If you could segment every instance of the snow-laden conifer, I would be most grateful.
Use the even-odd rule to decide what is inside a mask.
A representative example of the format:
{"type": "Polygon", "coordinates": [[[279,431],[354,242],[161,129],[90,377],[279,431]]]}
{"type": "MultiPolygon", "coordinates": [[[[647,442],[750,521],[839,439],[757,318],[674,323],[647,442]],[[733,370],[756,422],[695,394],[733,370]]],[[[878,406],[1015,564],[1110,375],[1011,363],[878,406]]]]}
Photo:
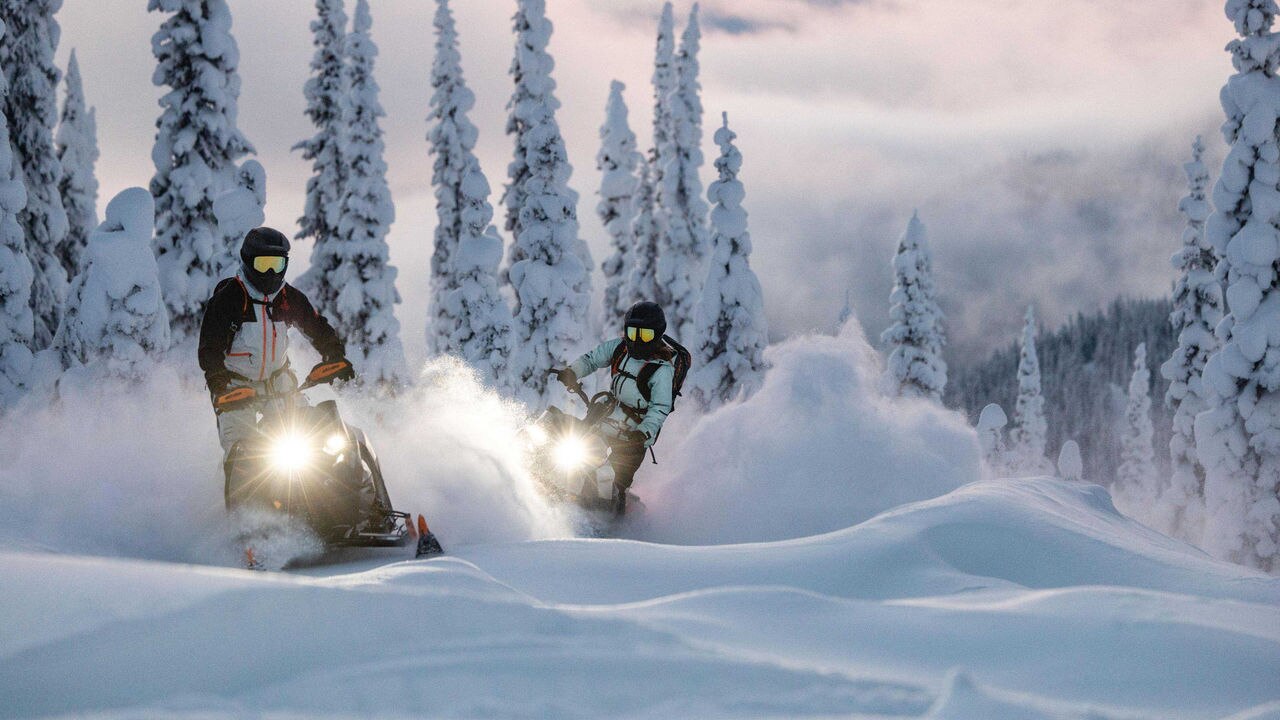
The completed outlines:
{"type": "Polygon", "coordinates": [[[992,473],[998,476],[1006,474],[1009,469],[1008,464],[1008,451],[1004,436],[1004,429],[1008,423],[1007,416],[999,404],[995,403],[988,403],[981,411],[976,429],[985,462],[992,473]]]}
{"type": "Polygon", "coordinates": [[[61,167],[59,191],[68,220],[69,228],[61,259],[69,276],[73,276],[78,271],[80,257],[90,235],[98,224],[97,209],[98,184],[94,169],[99,153],[96,136],[96,123],[94,109],[87,108],[76,53],[72,49],[65,76],[65,94],[58,127],[55,135],[56,151],[61,167]]]}
{"type": "Polygon", "coordinates": [[[168,88],[158,102],[162,107],[151,157],[157,170],[149,187],[156,202],[156,251],[165,303],[168,309],[173,343],[179,343],[197,333],[204,305],[219,279],[230,270],[241,238],[224,236],[218,229],[212,206],[214,199],[237,185],[237,161],[255,150],[236,126],[239,85],[237,45],[231,33],[231,14],[225,0],[148,0],[148,10],[170,14],[152,38],[152,51],[158,63],[152,78],[154,85],[168,88]]]}
{"type": "Polygon", "coordinates": [[[655,301],[658,296],[656,266],[660,229],[655,218],[656,206],[655,189],[652,180],[652,163],[641,159],[639,169],[639,179],[634,200],[634,208],[630,234],[633,240],[629,261],[630,266],[624,291],[619,293],[638,301],[655,301]]]}
{"type": "Polygon", "coordinates": [[[670,97],[670,142],[659,148],[660,178],[656,184],[659,208],[660,243],[657,254],[657,275],[658,303],[664,307],[672,333],[686,344],[697,345],[696,307],[701,297],[701,285],[706,273],[709,246],[706,226],[707,206],[703,199],[699,171],[703,162],[701,121],[703,109],[700,98],[698,54],[700,39],[698,6],[695,2],[675,60],[676,82],[670,97]]]}
{"type": "Polygon", "coordinates": [[[98,378],[111,377],[138,382],[146,378],[152,365],[169,348],[169,323],[161,292],[156,261],[152,246],[154,226],[154,201],[147,190],[137,187],[124,190],[107,204],[104,221],[92,234],[78,274],[71,283],[64,316],[53,344],[64,370],[84,368],[98,378]]]}
{"type": "Polygon", "coordinates": [[[708,187],[707,198],[711,202],[712,248],[708,270],[696,316],[696,335],[699,341],[693,354],[697,365],[691,386],[692,394],[703,409],[712,409],[737,397],[749,397],[761,384],[765,367],[763,355],[767,342],[767,324],[760,284],[749,264],[751,242],[747,227],[747,213],[742,205],[745,194],[743,184],[737,179],[743,157],[733,142],[737,135],[729,128],[726,113],[714,139],[721,151],[714,164],[719,178],[708,187]]]}
{"type": "Polygon", "coordinates": [[[1211,555],[1267,570],[1280,569],[1280,404],[1280,370],[1275,359],[1280,352],[1280,289],[1275,284],[1280,265],[1280,187],[1280,147],[1276,119],[1280,112],[1280,93],[1275,90],[1280,38],[1271,31],[1278,10],[1274,0],[1227,0],[1226,9],[1240,36],[1228,45],[1236,72],[1220,95],[1226,118],[1222,131],[1230,147],[1213,194],[1214,212],[1207,221],[1206,236],[1218,256],[1217,274],[1226,284],[1225,297],[1229,311],[1215,331],[1223,346],[1207,360],[1202,378],[1209,395],[1209,409],[1197,416],[1194,429],[1198,455],[1205,468],[1205,532],[1202,545],[1211,555]]]}
{"type": "Polygon", "coordinates": [[[510,112],[505,132],[514,137],[514,156],[508,167],[508,181],[502,200],[506,210],[506,228],[514,240],[508,251],[508,266],[503,273],[504,281],[510,282],[509,271],[515,263],[527,257],[527,248],[518,241],[524,230],[528,210],[537,204],[529,196],[544,196],[549,192],[563,199],[566,208],[552,207],[535,209],[535,214],[551,217],[570,213],[575,230],[559,242],[567,242],[585,269],[582,279],[586,292],[590,293],[592,260],[586,244],[576,231],[578,194],[567,185],[572,171],[555,115],[561,105],[554,93],[556,84],[551,75],[555,63],[547,50],[553,27],[546,15],[545,0],[518,0],[513,26],[516,36],[515,52],[510,70],[514,83],[514,90],[507,107],[510,112]],[[541,171],[535,170],[534,155],[542,156],[536,163],[542,166],[543,178],[534,177],[541,171]]]}
{"type": "Polygon", "coordinates": [[[1044,412],[1040,370],[1036,347],[1037,330],[1033,307],[1028,307],[1026,314],[1017,372],[1018,390],[1014,411],[1013,427],[1011,431],[1011,453],[1012,469],[1021,474],[1036,474],[1050,471],[1050,466],[1046,457],[1047,427],[1044,412]]]}
{"type": "Polygon", "coordinates": [[[1177,349],[1161,366],[1161,375],[1170,382],[1165,397],[1166,405],[1173,410],[1173,426],[1170,440],[1171,478],[1152,510],[1150,520],[1157,529],[1198,541],[1202,533],[1204,470],[1196,454],[1194,427],[1195,416],[1208,408],[1202,375],[1207,359],[1220,345],[1213,332],[1224,315],[1222,288],[1214,274],[1216,258],[1205,237],[1204,226],[1210,210],[1206,195],[1210,175],[1202,160],[1203,144],[1198,136],[1194,142],[1192,161],[1184,165],[1190,190],[1178,206],[1186,218],[1182,248],[1172,256],[1173,267],[1180,273],[1173,292],[1173,310],[1169,319],[1178,339],[1177,349]]]}
{"type": "Polygon", "coordinates": [[[1074,481],[1079,481],[1083,479],[1083,462],[1079,445],[1075,440],[1067,440],[1062,444],[1057,461],[1058,476],[1063,480],[1074,481]]]}
{"type": "Polygon", "coordinates": [[[604,321],[607,328],[619,327],[628,308],[640,298],[630,295],[629,281],[635,245],[632,228],[637,208],[638,177],[636,168],[644,161],[636,148],[636,137],[628,125],[628,110],[623,97],[624,84],[616,80],[611,83],[610,95],[606,107],[606,119],[600,130],[602,144],[596,158],[597,168],[602,174],[597,212],[609,236],[613,252],[601,265],[605,279],[604,302],[604,321]]]}
{"type": "Polygon", "coordinates": [[[331,322],[344,343],[362,382],[376,383],[381,389],[394,390],[408,379],[394,306],[401,299],[395,285],[397,270],[390,265],[386,235],[396,215],[385,175],[384,145],[378,119],[385,114],[378,99],[379,88],[373,76],[377,48],[370,35],[372,23],[367,0],[357,0],[351,31],[344,44],[349,102],[344,103],[343,133],[340,154],[346,164],[336,235],[319,248],[313,262],[337,295],[317,294],[312,300],[331,322]]]}
{"type": "Polygon", "coordinates": [[[304,96],[307,103],[306,114],[316,129],[313,136],[294,145],[292,149],[301,150],[303,159],[312,162],[311,176],[307,179],[304,211],[299,220],[298,239],[312,238],[311,269],[296,280],[296,285],[313,297],[334,298],[338,291],[325,274],[315,271],[317,260],[325,255],[324,247],[337,233],[345,170],[344,159],[341,154],[343,126],[347,96],[344,49],[347,21],[342,0],[315,0],[316,18],[309,23],[315,49],[310,63],[311,75],[304,85],[304,96]]]}
{"type": "Polygon", "coordinates": [[[899,240],[893,262],[895,282],[890,298],[890,327],[882,333],[881,339],[889,350],[886,375],[890,391],[905,397],[922,397],[940,401],[945,388],[947,367],[942,355],[945,340],[942,325],[943,315],[938,305],[932,273],[931,256],[924,225],[914,212],[906,230],[899,240]]]}
{"type": "Polygon", "coordinates": [[[490,222],[494,211],[488,201],[490,186],[477,167],[463,179],[461,216],[465,218],[457,246],[453,250],[451,264],[455,286],[443,299],[443,324],[451,330],[444,340],[449,353],[459,356],[471,365],[486,384],[506,392],[512,391],[508,360],[511,350],[511,309],[499,290],[497,272],[502,256],[502,242],[495,227],[490,222]]]}
{"type": "Polygon", "coordinates": [[[67,289],[67,246],[68,220],[58,189],[61,172],[54,145],[53,135],[58,113],[55,92],[61,75],[53,61],[61,30],[53,16],[61,5],[61,0],[0,0],[0,16],[8,30],[0,40],[0,65],[7,77],[9,92],[5,99],[4,112],[10,122],[10,140],[19,174],[26,188],[27,200],[18,217],[26,242],[26,251],[34,274],[30,297],[34,320],[33,349],[43,349],[49,345],[56,330],[67,289]]]}
{"type": "Polygon", "coordinates": [[[1147,366],[1146,343],[1140,343],[1134,353],[1133,368],[1124,415],[1120,425],[1121,464],[1117,470],[1115,495],[1118,506],[1137,517],[1145,517],[1154,505],[1158,492],[1152,440],[1153,430],[1150,414],[1150,372],[1147,366]]]}
{"type": "MultiPolygon", "coordinates": [[[[8,123],[4,113],[0,113],[0,411],[8,410],[27,389],[33,362],[31,347],[34,323],[30,303],[33,275],[32,266],[26,254],[26,241],[17,216],[26,203],[26,192],[20,169],[15,163],[10,143],[8,123]]],[[[8,93],[7,78],[0,72],[0,98],[8,93]]],[[[0,20],[0,41],[7,32],[5,24],[0,20]]]]}
{"type": "Polygon", "coordinates": [[[513,382],[519,386],[522,398],[536,406],[544,404],[548,394],[548,370],[568,362],[581,350],[590,294],[589,257],[584,258],[585,244],[579,236],[576,212],[577,195],[566,186],[572,170],[555,116],[559,104],[552,92],[555,86],[550,74],[554,63],[546,51],[553,25],[546,18],[544,0],[520,0],[514,20],[517,43],[512,73],[516,86],[509,108],[511,113],[508,131],[517,137],[516,161],[511,165],[511,181],[505,201],[509,212],[517,211],[509,277],[516,299],[514,331],[510,368],[513,382]],[[518,197],[519,207],[511,204],[518,197]]]}

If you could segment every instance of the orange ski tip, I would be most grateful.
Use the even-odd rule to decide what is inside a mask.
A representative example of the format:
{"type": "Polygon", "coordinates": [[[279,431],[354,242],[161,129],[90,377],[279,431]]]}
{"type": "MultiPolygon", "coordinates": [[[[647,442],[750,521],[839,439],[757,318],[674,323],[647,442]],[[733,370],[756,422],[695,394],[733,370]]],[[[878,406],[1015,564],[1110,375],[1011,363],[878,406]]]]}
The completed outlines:
{"type": "Polygon", "coordinates": [[[419,514],[417,523],[418,529],[418,533],[420,536],[424,536],[428,534],[429,530],[425,517],[421,514],[419,514]]]}
{"type": "Polygon", "coordinates": [[[247,563],[252,566],[256,563],[255,556],[252,548],[245,548],[245,558],[247,563]]]}

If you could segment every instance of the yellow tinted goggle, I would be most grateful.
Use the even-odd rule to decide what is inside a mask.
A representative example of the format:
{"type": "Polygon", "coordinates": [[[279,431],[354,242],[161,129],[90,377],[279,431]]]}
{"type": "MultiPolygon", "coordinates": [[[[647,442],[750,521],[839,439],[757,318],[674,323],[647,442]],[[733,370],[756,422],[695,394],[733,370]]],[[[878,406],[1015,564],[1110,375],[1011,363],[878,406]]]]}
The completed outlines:
{"type": "Polygon", "coordinates": [[[253,267],[255,271],[264,273],[273,270],[277,272],[283,272],[287,264],[287,258],[282,256],[260,256],[253,259],[253,267]]]}
{"type": "Polygon", "coordinates": [[[656,334],[654,329],[648,328],[640,328],[629,326],[626,329],[627,338],[631,341],[636,341],[638,336],[641,342],[652,342],[656,334]]]}

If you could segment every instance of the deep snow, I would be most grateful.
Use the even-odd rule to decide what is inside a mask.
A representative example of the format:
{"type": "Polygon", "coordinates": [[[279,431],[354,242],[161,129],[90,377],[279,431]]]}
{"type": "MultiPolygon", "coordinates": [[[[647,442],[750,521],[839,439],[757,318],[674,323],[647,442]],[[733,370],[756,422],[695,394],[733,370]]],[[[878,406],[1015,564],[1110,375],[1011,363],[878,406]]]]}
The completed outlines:
{"type": "Polygon", "coordinates": [[[1280,580],[1220,562],[1119,515],[1102,488],[1048,479],[981,480],[977,437],[959,416],[925,402],[882,397],[880,362],[853,322],[838,336],[794,339],[768,349],[770,370],[756,395],[703,417],[681,407],[637,483],[648,513],[622,529],[631,540],[575,540],[571,515],[548,506],[534,490],[514,435],[525,417],[453,362],[428,364],[413,391],[389,405],[340,396],[344,413],[369,432],[380,451],[395,504],[426,513],[450,554],[426,561],[409,561],[407,550],[346,552],[281,573],[241,572],[223,513],[216,440],[205,394],[166,369],[140,387],[23,406],[21,424],[0,429],[0,718],[58,715],[111,717],[163,716],[700,717],[1168,718],[1280,717],[1280,580]]]}

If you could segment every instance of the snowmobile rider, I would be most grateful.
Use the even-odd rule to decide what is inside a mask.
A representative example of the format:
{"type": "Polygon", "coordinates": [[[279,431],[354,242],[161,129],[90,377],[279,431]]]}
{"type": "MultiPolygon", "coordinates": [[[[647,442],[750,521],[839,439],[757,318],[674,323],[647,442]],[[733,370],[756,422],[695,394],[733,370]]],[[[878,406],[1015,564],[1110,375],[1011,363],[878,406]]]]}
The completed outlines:
{"type": "MultiPolygon", "coordinates": [[[[241,387],[249,387],[260,393],[267,392],[266,381],[277,371],[288,366],[288,327],[297,327],[321,355],[323,364],[346,360],[344,344],[328,321],[317,312],[304,294],[283,280],[288,266],[289,241],[282,233],[272,228],[259,227],[247,232],[240,249],[241,267],[235,276],[221,280],[206,304],[199,334],[198,356],[217,415],[219,437],[225,456],[237,442],[249,436],[256,429],[257,413],[253,404],[227,398],[228,391],[241,387]]],[[[347,381],[355,376],[349,366],[336,376],[347,381]]]]}
{"type": "Polygon", "coordinates": [[[662,308],[653,302],[637,302],[626,312],[622,337],[607,340],[557,373],[557,379],[573,390],[578,385],[579,379],[605,367],[611,368],[611,391],[619,402],[610,417],[615,423],[609,426],[614,432],[610,441],[610,461],[621,498],[633,482],[635,473],[643,461],[646,449],[653,445],[666,418],[673,408],[674,352],[663,342],[666,322],[662,308]],[[644,374],[649,376],[643,392],[640,386],[644,374]],[[654,368],[645,372],[646,365],[654,368]]]}

